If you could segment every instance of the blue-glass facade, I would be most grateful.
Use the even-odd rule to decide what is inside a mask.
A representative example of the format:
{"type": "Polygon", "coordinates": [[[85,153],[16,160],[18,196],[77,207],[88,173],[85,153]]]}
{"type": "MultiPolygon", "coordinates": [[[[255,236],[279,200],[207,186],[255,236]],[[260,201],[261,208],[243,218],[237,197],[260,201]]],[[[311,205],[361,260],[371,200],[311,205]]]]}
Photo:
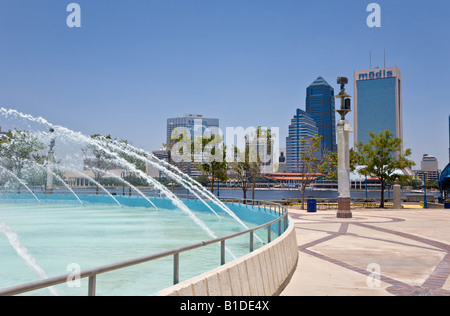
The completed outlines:
{"type": "Polygon", "coordinates": [[[296,113],[291,120],[291,124],[289,126],[289,135],[286,139],[286,172],[298,172],[301,168],[300,153],[307,149],[302,147],[300,143],[303,138],[309,138],[313,137],[319,133],[318,129],[314,120],[304,111],[300,109],[297,109],[296,113]]]}
{"type": "Polygon", "coordinates": [[[336,135],[336,121],[334,89],[321,77],[319,77],[307,88],[306,101],[306,111],[315,122],[318,129],[318,135],[321,136],[321,148],[323,153],[330,151],[337,152],[336,135]]]}
{"type": "Polygon", "coordinates": [[[393,133],[394,137],[398,137],[396,130],[396,122],[397,118],[396,109],[396,78],[392,77],[390,78],[386,78],[370,80],[365,80],[357,81],[357,94],[358,114],[357,118],[358,134],[358,142],[365,144],[369,143],[369,132],[375,133],[377,134],[387,129],[393,133]]]}
{"type": "Polygon", "coordinates": [[[369,132],[377,134],[388,130],[396,137],[403,141],[402,96],[402,79],[399,67],[394,67],[380,68],[356,71],[354,73],[354,120],[355,130],[354,139],[356,148],[361,141],[364,144],[369,143],[370,137],[369,132]]]}

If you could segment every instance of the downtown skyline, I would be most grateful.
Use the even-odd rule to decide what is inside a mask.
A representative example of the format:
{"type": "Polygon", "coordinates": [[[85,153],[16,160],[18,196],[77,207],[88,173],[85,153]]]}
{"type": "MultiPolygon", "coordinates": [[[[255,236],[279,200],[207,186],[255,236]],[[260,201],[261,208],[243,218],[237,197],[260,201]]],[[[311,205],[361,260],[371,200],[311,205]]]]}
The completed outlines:
{"type": "MultiPolygon", "coordinates": [[[[412,148],[414,161],[419,165],[423,154],[437,156],[441,170],[448,162],[448,118],[450,108],[445,89],[450,83],[445,70],[450,69],[450,44],[445,39],[450,30],[446,12],[450,10],[448,1],[395,3],[380,0],[382,23],[380,28],[369,28],[366,24],[368,2],[337,1],[323,1],[319,3],[303,3],[296,1],[229,1],[225,2],[195,1],[161,1],[131,2],[127,5],[117,1],[80,1],[82,23],[79,29],[68,28],[66,23],[68,1],[45,0],[31,3],[21,0],[4,0],[0,14],[0,41],[3,47],[0,59],[0,106],[43,117],[54,123],[87,134],[100,133],[131,141],[134,145],[149,150],[160,148],[165,141],[167,117],[180,117],[187,113],[196,113],[220,119],[220,127],[279,126],[281,148],[287,135],[290,118],[297,108],[305,109],[305,89],[317,76],[322,76],[336,90],[335,78],[342,75],[349,78],[348,93],[353,96],[353,71],[369,68],[369,51],[372,55],[372,67],[384,67],[384,50],[386,50],[386,67],[397,66],[402,70],[403,95],[404,148],[412,148]]],[[[353,112],[348,117],[353,125],[353,112]]],[[[8,127],[0,122],[3,129],[8,127]]]]}

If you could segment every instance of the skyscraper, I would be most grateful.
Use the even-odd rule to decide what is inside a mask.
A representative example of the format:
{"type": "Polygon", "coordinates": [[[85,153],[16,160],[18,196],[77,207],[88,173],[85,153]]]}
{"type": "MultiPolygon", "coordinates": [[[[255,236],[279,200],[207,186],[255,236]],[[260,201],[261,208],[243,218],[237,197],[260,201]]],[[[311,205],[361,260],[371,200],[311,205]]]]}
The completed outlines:
{"type": "Polygon", "coordinates": [[[401,86],[401,73],[398,67],[389,67],[389,68],[355,71],[354,76],[354,118],[355,132],[354,134],[355,146],[360,142],[367,144],[370,138],[369,132],[378,133],[387,130],[391,131],[395,137],[399,138],[403,141],[402,101],[401,86]]]}
{"type": "MultiPolygon", "coordinates": [[[[421,168],[420,170],[424,172],[427,181],[435,181],[439,180],[439,173],[440,175],[439,164],[437,158],[433,156],[428,154],[424,154],[421,163],[421,168]]],[[[418,174],[418,177],[423,180],[423,174],[418,174]]]]}
{"type": "MultiPolygon", "coordinates": [[[[219,119],[211,118],[205,118],[201,115],[193,114],[186,114],[184,117],[172,118],[167,119],[167,128],[166,141],[169,148],[172,148],[173,142],[171,145],[170,139],[173,135],[174,129],[179,128],[187,129],[195,141],[200,137],[202,137],[206,129],[210,128],[212,129],[219,128],[219,119]]],[[[195,161],[202,161],[202,153],[198,153],[194,152],[184,157],[185,158],[189,158],[190,161],[177,161],[180,157],[176,158],[176,156],[170,149],[167,153],[169,162],[175,165],[184,172],[192,176],[197,176],[201,174],[195,167],[193,163],[195,161]]]]}
{"type": "Polygon", "coordinates": [[[168,144],[170,136],[171,138],[172,133],[175,128],[182,127],[187,128],[190,132],[193,137],[196,132],[202,135],[206,128],[215,127],[219,128],[219,119],[211,118],[205,118],[201,115],[193,114],[186,114],[184,117],[172,118],[167,119],[167,127],[166,140],[168,144]],[[194,128],[201,128],[201,131],[195,131],[194,128]]]}
{"type": "Polygon", "coordinates": [[[307,89],[306,100],[306,111],[310,117],[314,120],[318,129],[318,136],[321,136],[321,144],[322,154],[330,151],[337,152],[336,135],[335,103],[334,90],[320,75],[307,89]]]}
{"type": "Polygon", "coordinates": [[[314,120],[304,111],[300,109],[297,109],[296,113],[291,120],[291,124],[289,126],[289,135],[286,139],[286,172],[299,172],[301,166],[300,155],[301,152],[306,149],[301,146],[301,142],[302,138],[311,138],[318,134],[319,131],[314,120]]]}

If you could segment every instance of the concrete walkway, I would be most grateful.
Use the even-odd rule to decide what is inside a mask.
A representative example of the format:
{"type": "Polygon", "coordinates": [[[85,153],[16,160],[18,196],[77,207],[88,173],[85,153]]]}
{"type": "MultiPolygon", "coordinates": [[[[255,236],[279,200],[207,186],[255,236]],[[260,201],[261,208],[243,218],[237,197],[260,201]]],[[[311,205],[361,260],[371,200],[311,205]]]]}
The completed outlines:
{"type": "Polygon", "coordinates": [[[281,295],[288,296],[321,295],[319,296],[350,295],[384,296],[393,295],[450,295],[450,210],[423,209],[405,210],[353,210],[353,219],[344,220],[336,218],[336,211],[319,211],[315,213],[290,209],[290,216],[296,228],[299,253],[298,266],[290,282],[281,295]]]}

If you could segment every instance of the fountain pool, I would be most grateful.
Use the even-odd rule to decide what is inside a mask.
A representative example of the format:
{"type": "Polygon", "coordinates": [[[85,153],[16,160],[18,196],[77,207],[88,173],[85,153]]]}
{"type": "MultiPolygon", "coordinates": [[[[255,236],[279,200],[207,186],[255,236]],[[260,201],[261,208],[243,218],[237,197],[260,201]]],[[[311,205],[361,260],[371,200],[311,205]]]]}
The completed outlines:
{"type": "MultiPolygon", "coordinates": [[[[114,201],[110,201],[107,196],[79,196],[83,202],[83,206],[69,196],[49,195],[36,195],[42,203],[38,206],[34,196],[22,194],[20,195],[3,195],[0,199],[0,220],[15,233],[17,238],[38,266],[50,277],[92,268],[181,247],[211,239],[209,235],[192,222],[188,215],[178,209],[168,200],[160,198],[152,198],[152,202],[159,206],[157,211],[143,197],[116,197],[122,207],[113,206],[114,201]]],[[[150,295],[172,285],[173,278],[172,274],[173,264],[172,256],[151,262],[100,275],[97,279],[97,295],[150,295]]],[[[0,289],[35,281],[42,279],[17,252],[4,235],[0,234],[0,289]]],[[[180,281],[190,278],[220,266],[220,245],[212,245],[180,254],[180,281]]],[[[195,210],[195,215],[219,237],[242,231],[242,226],[224,212],[220,213],[221,219],[210,212],[204,204],[197,200],[182,200],[188,207],[195,210]]],[[[275,214],[263,208],[234,204],[227,204],[250,228],[277,218],[275,214]]],[[[52,290],[44,289],[28,293],[27,295],[86,295],[88,283],[86,279],[81,279],[79,286],[71,287],[66,284],[55,286],[52,290]]],[[[237,258],[249,252],[248,234],[230,240],[226,245],[237,258]]],[[[255,239],[255,250],[264,244],[255,239]]],[[[233,260],[232,255],[227,254],[227,261],[233,260]]],[[[276,231],[272,230],[272,235],[276,238],[276,231]]],[[[263,230],[257,234],[263,235],[263,230]]]]}

